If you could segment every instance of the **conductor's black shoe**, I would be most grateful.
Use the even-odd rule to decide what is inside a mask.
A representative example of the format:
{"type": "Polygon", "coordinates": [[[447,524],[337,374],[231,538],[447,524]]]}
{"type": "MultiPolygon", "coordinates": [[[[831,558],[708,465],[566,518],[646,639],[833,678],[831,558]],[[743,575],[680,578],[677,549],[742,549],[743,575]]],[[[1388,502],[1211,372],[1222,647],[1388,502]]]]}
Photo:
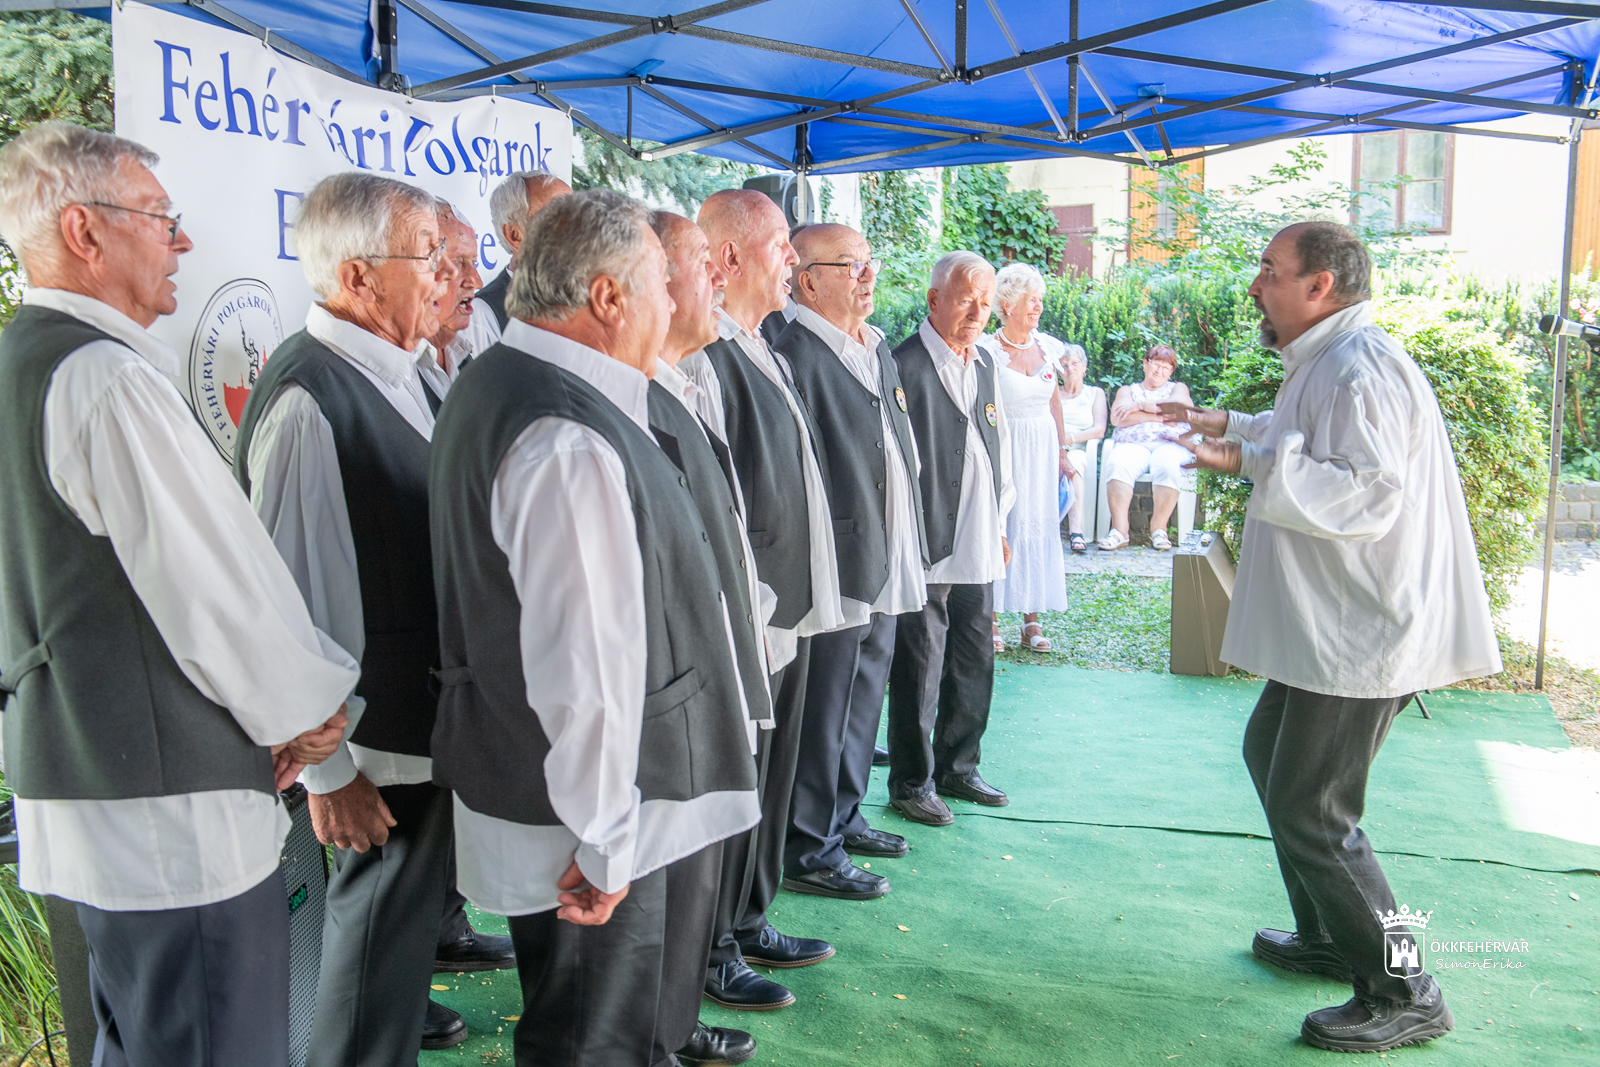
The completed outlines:
{"type": "Polygon", "coordinates": [[[799,938],[783,934],[769,924],[756,937],[741,939],[738,943],[742,956],[748,962],[776,968],[787,968],[807,966],[827,959],[835,955],[835,948],[827,942],[819,939],[799,938]]]}
{"type": "Polygon", "coordinates": [[[736,1029],[707,1026],[698,1022],[687,1044],[676,1053],[676,1058],[680,1064],[696,1067],[711,1067],[715,1065],[735,1065],[743,1063],[752,1058],[757,1050],[757,1043],[749,1033],[736,1029]]]}
{"type": "Polygon", "coordinates": [[[838,867],[803,873],[795,876],[785,876],[782,884],[784,889],[797,893],[851,900],[864,900],[882,897],[891,890],[888,879],[857,867],[847,860],[838,867]]]}
{"type": "Polygon", "coordinates": [[[869,828],[865,833],[858,835],[845,834],[843,838],[843,849],[850,854],[870,857],[893,858],[905,857],[909,850],[909,846],[904,837],[875,829],[869,828]]]}
{"type": "Polygon", "coordinates": [[[427,1004],[421,1042],[422,1050],[442,1050],[465,1042],[468,1038],[468,1029],[460,1014],[430,999],[427,1004]]]}
{"type": "Polygon", "coordinates": [[[708,968],[704,991],[704,997],[721,1006],[735,1010],[764,1011],[785,1008],[795,1003],[795,997],[788,989],[754,972],[742,958],[722,965],[708,968]]]}
{"type": "Polygon", "coordinates": [[[945,826],[953,823],[953,815],[947,805],[935,795],[916,794],[903,798],[891,799],[890,804],[908,820],[932,826],[945,826]]]}
{"type": "Polygon", "coordinates": [[[936,783],[937,793],[942,796],[951,796],[987,806],[1007,806],[1009,802],[1008,795],[984,781],[977,772],[973,771],[962,777],[950,778],[936,783]]]}
{"type": "Polygon", "coordinates": [[[1302,1024],[1302,1038],[1309,1044],[1326,1050],[1359,1053],[1382,1052],[1408,1045],[1421,1044],[1454,1029],[1454,1019],[1432,975],[1423,975],[1425,989],[1408,1005],[1358,996],[1341,1006],[1323,1009],[1309,1014],[1302,1024]]]}
{"type": "Polygon", "coordinates": [[[872,765],[877,767],[888,766],[890,762],[889,753],[887,748],[875,745],[872,760],[872,765]]]}
{"type": "Polygon", "coordinates": [[[1267,928],[1257,931],[1252,946],[1253,955],[1281,969],[1301,973],[1325,975],[1346,982],[1352,981],[1352,973],[1345,959],[1330,942],[1307,941],[1297,933],[1267,928]]]}
{"type": "Polygon", "coordinates": [[[487,934],[469,928],[464,936],[452,941],[439,943],[436,948],[435,972],[463,973],[507,969],[515,967],[515,958],[511,938],[507,936],[487,934]]]}

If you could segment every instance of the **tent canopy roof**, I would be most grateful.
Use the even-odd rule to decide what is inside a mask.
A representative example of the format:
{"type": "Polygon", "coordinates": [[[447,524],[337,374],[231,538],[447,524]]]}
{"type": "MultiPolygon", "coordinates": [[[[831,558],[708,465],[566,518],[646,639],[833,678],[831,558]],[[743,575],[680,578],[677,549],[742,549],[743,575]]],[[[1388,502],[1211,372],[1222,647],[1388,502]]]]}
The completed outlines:
{"type": "MultiPolygon", "coordinates": [[[[575,6],[503,0],[189,0],[184,11],[269,37],[273,47],[366,82],[392,71],[417,96],[441,99],[488,93],[527,95],[557,107],[644,159],[697,150],[761,165],[822,173],[1078,156],[1160,164],[1176,149],[1233,146],[1320,133],[1453,126],[1532,112],[1591,120],[1587,87],[1600,51],[1600,3],[1511,0],[1424,4],[1385,0],[728,0],[696,8],[659,0],[575,0],[575,6]],[[397,41],[386,70],[374,26],[394,12],[397,41]]],[[[88,6],[104,0],[57,0],[48,6],[88,6]]],[[[7,8],[46,6],[24,0],[0,1],[7,8]]]]}

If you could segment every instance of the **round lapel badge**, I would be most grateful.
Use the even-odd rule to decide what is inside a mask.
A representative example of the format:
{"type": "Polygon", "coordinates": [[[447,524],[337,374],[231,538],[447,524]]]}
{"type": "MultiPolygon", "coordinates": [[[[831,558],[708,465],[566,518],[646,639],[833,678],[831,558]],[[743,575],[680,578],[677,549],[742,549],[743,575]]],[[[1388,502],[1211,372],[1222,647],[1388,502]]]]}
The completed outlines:
{"type": "Polygon", "coordinates": [[[985,409],[985,413],[988,424],[992,427],[997,427],[997,416],[995,404],[991,403],[986,405],[985,409]]]}
{"type": "Polygon", "coordinates": [[[907,404],[906,395],[902,387],[897,386],[894,391],[897,404],[901,413],[907,413],[908,409],[907,404]]]}

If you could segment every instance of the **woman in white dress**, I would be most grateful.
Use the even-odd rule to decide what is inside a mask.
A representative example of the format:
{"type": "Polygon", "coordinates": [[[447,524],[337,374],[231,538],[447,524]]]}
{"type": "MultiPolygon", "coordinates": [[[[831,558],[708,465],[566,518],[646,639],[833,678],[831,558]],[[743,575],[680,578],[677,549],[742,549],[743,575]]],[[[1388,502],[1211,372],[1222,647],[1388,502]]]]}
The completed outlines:
{"type": "Polygon", "coordinates": [[[1067,475],[1071,482],[1071,499],[1067,512],[1070,548],[1074,553],[1087,551],[1083,525],[1084,502],[1087,494],[1097,490],[1085,482],[1088,461],[1086,442],[1104,439],[1107,427],[1108,411],[1104,389],[1085,383],[1086,353],[1080,344],[1066,344],[1063,358],[1059,400],[1066,437],[1066,457],[1069,467],[1067,475]]]}
{"type": "Polygon", "coordinates": [[[1113,550],[1129,544],[1129,513],[1134,483],[1148,472],[1152,487],[1151,545],[1160,551],[1172,548],[1166,529],[1182,488],[1191,485],[1192,473],[1183,469],[1193,455],[1176,440],[1190,429],[1187,423],[1165,424],[1158,404],[1171,401],[1193,406],[1187,385],[1169,380],[1177,368],[1177,353],[1166,345],[1157,345],[1150,348],[1143,362],[1144,381],[1119,388],[1109,416],[1116,429],[1107,457],[1107,501],[1111,514],[1111,531],[1099,543],[1100,549],[1113,550]]]}
{"type": "MultiPolygon", "coordinates": [[[[1070,471],[1059,393],[1063,343],[1036,330],[1043,309],[1044,279],[1034,267],[1013,263],[997,273],[995,304],[1002,328],[978,341],[995,362],[1009,429],[1016,499],[1007,521],[1007,538],[1013,554],[1004,579],[994,583],[995,611],[1024,613],[1023,645],[1040,653],[1052,650],[1037,618],[1041,610],[1065,610],[1067,603],[1061,540],[1058,488],[1060,477],[1070,471]]],[[[993,632],[997,649],[1004,646],[996,624],[993,632]]]]}

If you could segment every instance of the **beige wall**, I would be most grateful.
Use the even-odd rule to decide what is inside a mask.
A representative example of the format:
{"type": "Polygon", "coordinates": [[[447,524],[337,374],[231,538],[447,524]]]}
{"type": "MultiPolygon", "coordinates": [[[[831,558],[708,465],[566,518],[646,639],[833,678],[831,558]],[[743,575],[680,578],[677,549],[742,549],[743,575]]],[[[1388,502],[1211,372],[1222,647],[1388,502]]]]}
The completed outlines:
{"type": "MultiPolygon", "coordinates": [[[[1126,219],[1128,210],[1128,191],[1127,168],[1122,165],[1094,159],[1068,159],[1013,163],[1010,175],[1013,187],[1044,190],[1049,204],[1058,206],[1092,204],[1099,238],[1117,232],[1108,227],[1108,222],[1126,219]]],[[[1103,277],[1113,264],[1126,261],[1122,247],[1112,249],[1097,241],[1094,252],[1094,277],[1103,277]]]]}

